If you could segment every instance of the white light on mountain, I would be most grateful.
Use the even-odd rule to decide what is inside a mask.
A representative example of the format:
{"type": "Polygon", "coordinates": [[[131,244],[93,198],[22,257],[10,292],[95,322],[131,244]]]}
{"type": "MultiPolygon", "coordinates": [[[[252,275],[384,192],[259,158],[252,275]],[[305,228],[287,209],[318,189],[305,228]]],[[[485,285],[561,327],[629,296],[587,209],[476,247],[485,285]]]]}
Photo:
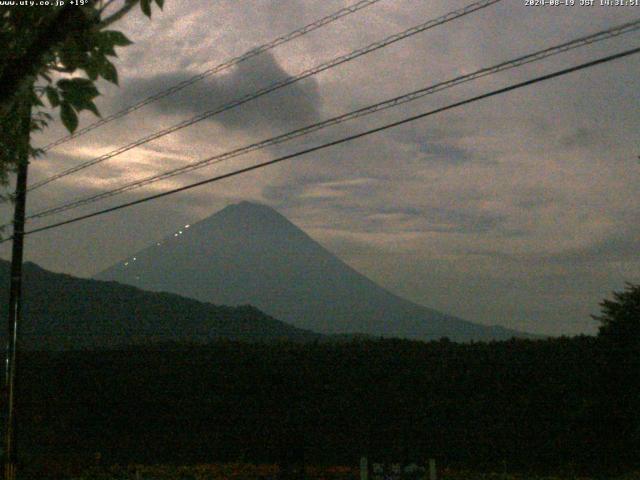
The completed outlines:
{"type": "Polygon", "coordinates": [[[124,266],[128,266],[129,262],[125,262],[124,265],[124,266]]]}
{"type": "Polygon", "coordinates": [[[188,224],[183,227],[186,229],[190,228],[190,225],[188,224]]]}
{"type": "Polygon", "coordinates": [[[177,232],[181,235],[183,232],[181,231],[177,232]]]}
{"type": "Polygon", "coordinates": [[[177,237],[179,235],[176,233],[175,232],[174,237],[177,237]]]}
{"type": "MultiPolygon", "coordinates": [[[[146,261],[126,273],[121,269],[109,269],[98,278],[118,281],[153,290],[159,286],[165,291],[174,293],[199,292],[199,300],[215,303],[242,298],[242,302],[262,305],[264,292],[246,286],[263,285],[270,290],[274,278],[278,278],[277,295],[269,295],[267,309],[278,313],[278,317],[296,326],[327,333],[358,330],[370,335],[430,339],[433,334],[431,324],[440,324],[443,315],[389,293],[352,269],[312,240],[293,224],[268,207],[245,203],[229,207],[203,221],[182,244],[168,242],[162,252],[145,253],[146,261]],[[209,286],[225,284],[224,295],[209,286]],[[319,279],[331,288],[318,288],[319,279]],[[335,295],[335,292],[359,292],[356,294],[335,295]],[[331,318],[331,327],[327,327],[326,318],[331,318]],[[283,255],[282,245],[286,245],[287,255],[283,255]],[[239,239],[238,232],[246,232],[239,239]]],[[[487,339],[510,338],[513,333],[466,323],[452,316],[447,318],[438,334],[453,339],[487,339]]],[[[183,223],[182,232],[187,233],[183,223]]]]}
{"type": "Polygon", "coordinates": [[[136,261],[137,260],[136,257],[133,257],[133,261],[136,261]]]}

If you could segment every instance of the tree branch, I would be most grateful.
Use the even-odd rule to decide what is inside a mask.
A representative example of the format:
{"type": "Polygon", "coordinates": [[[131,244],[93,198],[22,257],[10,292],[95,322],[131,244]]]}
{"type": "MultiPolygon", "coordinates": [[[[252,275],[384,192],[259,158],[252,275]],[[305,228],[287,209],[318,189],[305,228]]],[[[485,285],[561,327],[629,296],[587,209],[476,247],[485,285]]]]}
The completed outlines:
{"type": "Polygon", "coordinates": [[[128,13],[132,8],[138,4],[140,0],[125,0],[125,5],[108,17],[100,22],[98,26],[101,29],[112,24],[120,19],[128,13]]]}
{"type": "MultiPolygon", "coordinates": [[[[33,42],[23,54],[10,60],[0,74],[0,116],[5,116],[15,101],[16,94],[24,83],[25,79],[37,76],[44,64],[43,56],[55,45],[62,43],[72,34],[87,27],[87,18],[78,19],[78,15],[84,15],[83,11],[75,6],[68,4],[60,9],[56,9],[43,23],[33,42]]],[[[101,29],[119,20],[138,4],[140,0],[125,0],[125,4],[121,8],[93,27],[101,29]]]]}
{"type": "Polygon", "coordinates": [[[4,117],[11,108],[16,98],[16,94],[29,78],[35,77],[43,65],[43,57],[51,50],[52,46],[63,42],[70,34],[83,27],[83,23],[78,21],[78,15],[84,15],[81,10],[72,5],[67,5],[49,17],[43,24],[40,32],[36,34],[35,39],[23,55],[13,58],[7,63],[0,76],[0,84],[2,88],[0,92],[0,115],[4,117]]]}
{"type": "Polygon", "coordinates": [[[99,10],[99,13],[102,14],[111,4],[115,2],[115,0],[107,0],[106,3],[105,2],[103,6],[101,3],[101,6],[99,10]]]}

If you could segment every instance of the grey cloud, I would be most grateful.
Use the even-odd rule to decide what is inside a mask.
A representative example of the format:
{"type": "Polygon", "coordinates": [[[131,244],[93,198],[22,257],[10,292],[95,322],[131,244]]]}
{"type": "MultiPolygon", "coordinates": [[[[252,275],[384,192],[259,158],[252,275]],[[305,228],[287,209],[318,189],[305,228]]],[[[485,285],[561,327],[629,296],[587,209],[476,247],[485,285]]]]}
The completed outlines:
{"type": "Polygon", "coordinates": [[[504,215],[492,213],[467,211],[456,209],[427,209],[426,219],[433,226],[428,230],[452,233],[485,233],[502,229],[505,225],[506,219],[504,215]]]}
{"type": "Polygon", "coordinates": [[[418,127],[401,131],[394,134],[394,139],[403,145],[413,145],[419,153],[423,155],[425,160],[434,163],[449,164],[455,166],[474,161],[481,161],[486,164],[494,161],[479,153],[458,145],[471,133],[462,130],[460,123],[451,119],[451,123],[447,122],[424,130],[418,127]]]}
{"type": "MultiPolygon", "coordinates": [[[[239,64],[230,71],[201,80],[177,93],[162,99],[153,104],[157,113],[185,117],[211,110],[276,83],[291,77],[272,54],[268,52],[239,64]]],[[[316,79],[305,79],[228,111],[214,116],[212,120],[230,128],[249,130],[267,127],[284,127],[289,128],[318,120],[321,102],[316,79]]],[[[191,72],[175,72],[130,80],[118,102],[123,106],[131,104],[144,97],[179,83],[191,77],[191,72]]]]}
{"type": "Polygon", "coordinates": [[[515,206],[521,209],[528,210],[533,210],[547,206],[563,202],[566,202],[566,196],[554,189],[539,187],[534,187],[517,192],[517,196],[515,200],[515,206]]]}
{"type": "Polygon", "coordinates": [[[581,127],[569,134],[563,135],[560,139],[560,145],[566,148],[587,147],[597,145],[602,136],[598,130],[581,127]]]}
{"type": "Polygon", "coordinates": [[[432,161],[441,161],[453,164],[455,165],[465,163],[473,160],[475,156],[467,150],[452,145],[440,143],[425,143],[420,145],[419,151],[427,156],[427,160],[432,161]]]}
{"type": "Polygon", "coordinates": [[[309,182],[267,187],[263,191],[264,198],[277,208],[323,210],[327,212],[339,212],[339,216],[334,213],[327,221],[333,228],[372,233],[388,231],[388,230],[408,232],[428,232],[470,234],[482,234],[492,232],[501,236],[515,236],[523,233],[509,228],[507,224],[508,218],[503,214],[487,212],[480,212],[464,208],[442,208],[407,206],[381,206],[368,200],[370,196],[376,197],[371,185],[347,184],[346,183],[339,188],[351,192],[346,198],[310,198],[304,196],[305,190],[321,182],[309,182]]]}
{"type": "Polygon", "coordinates": [[[530,266],[539,265],[553,265],[572,268],[600,266],[610,262],[632,262],[636,260],[639,246],[640,228],[634,225],[621,228],[607,237],[593,242],[585,246],[571,247],[557,252],[547,253],[537,253],[533,252],[516,254],[498,250],[469,248],[462,253],[467,255],[485,257],[501,262],[526,264],[530,266]]]}
{"type": "Polygon", "coordinates": [[[262,194],[265,200],[276,209],[283,206],[291,207],[307,203],[300,198],[307,187],[320,183],[326,182],[332,180],[329,175],[322,173],[311,173],[309,172],[294,181],[296,182],[275,183],[265,185],[262,190],[262,194]]]}
{"type": "Polygon", "coordinates": [[[572,265],[599,264],[604,262],[627,261],[632,261],[637,258],[640,245],[640,228],[637,228],[617,233],[603,240],[598,241],[584,247],[573,248],[557,254],[552,255],[548,258],[554,262],[572,265]]]}
{"type": "Polygon", "coordinates": [[[470,211],[462,209],[448,208],[421,208],[409,206],[405,207],[385,207],[379,208],[363,206],[340,207],[349,211],[350,216],[357,215],[368,219],[368,229],[372,231],[383,231],[382,225],[401,220],[408,221],[413,227],[409,230],[419,232],[460,233],[464,234],[477,233],[484,233],[503,229],[507,220],[504,215],[491,213],[470,211]]]}

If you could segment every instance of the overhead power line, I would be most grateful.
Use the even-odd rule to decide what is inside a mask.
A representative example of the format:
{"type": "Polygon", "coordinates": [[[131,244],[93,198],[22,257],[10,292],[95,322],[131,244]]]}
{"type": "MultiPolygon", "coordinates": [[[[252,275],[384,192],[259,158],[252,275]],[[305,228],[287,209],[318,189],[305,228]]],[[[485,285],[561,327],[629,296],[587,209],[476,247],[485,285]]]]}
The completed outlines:
{"type": "MultiPolygon", "coordinates": [[[[167,191],[156,194],[91,213],[26,231],[25,235],[32,234],[56,228],[154,200],[242,174],[314,152],[361,138],[446,111],[528,86],[619,59],[640,53],[640,46],[615,54],[604,57],[515,84],[445,106],[372,129],[286,155],[264,162],[167,191]]],[[[10,237],[0,242],[4,243],[13,237],[10,237]]]]}
{"type": "Polygon", "coordinates": [[[27,219],[43,218],[118,195],[122,193],[140,188],[159,181],[215,164],[271,146],[280,144],[304,135],[344,122],[371,114],[416,100],[425,96],[480,78],[544,59],[571,50],[625,34],[640,30],[640,18],[626,23],[555,46],[544,49],[467,74],[445,81],[344,114],[239,148],[194,162],[187,165],[131,182],[111,190],[79,199],[29,215],[27,219]]]}
{"type": "Polygon", "coordinates": [[[110,159],[125,152],[185,128],[223,112],[227,111],[272,92],[293,84],[302,80],[380,49],[399,41],[474,12],[488,7],[503,0],[480,0],[467,6],[385,38],[381,40],[306,70],[299,74],[274,83],[255,92],[243,96],[228,103],[210,110],[137,140],[110,152],[49,177],[32,185],[28,190],[32,191],[54,181],[110,159]]]}
{"type": "Polygon", "coordinates": [[[83,135],[112,121],[123,117],[145,106],[175,93],[191,85],[265,52],[309,33],[344,17],[381,1],[382,0],[361,0],[354,4],[344,8],[264,44],[250,50],[241,55],[228,60],[218,65],[193,76],[166,89],[149,96],[119,111],[100,119],[89,125],[44,146],[42,150],[46,152],[54,147],[83,135]]]}

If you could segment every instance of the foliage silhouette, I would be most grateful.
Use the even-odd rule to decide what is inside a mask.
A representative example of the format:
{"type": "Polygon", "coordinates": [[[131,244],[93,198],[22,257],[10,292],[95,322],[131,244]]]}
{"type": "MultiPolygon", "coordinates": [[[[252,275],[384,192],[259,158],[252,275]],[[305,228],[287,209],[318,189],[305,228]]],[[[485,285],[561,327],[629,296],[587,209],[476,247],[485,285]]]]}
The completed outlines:
{"type": "Polygon", "coordinates": [[[599,334],[600,338],[605,338],[619,345],[637,344],[640,340],[640,285],[635,285],[627,282],[625,290],[613,293],[614,300],[609,300],[605,299],[600,305],[602,310],[601,315],[592,317],[600,323],[599,334]]]}
{"type": "Polygon", "coordinates": [[[599,415],[596,419],[597,433],[602,440],[610,458],[621,463],[635,463],[635,453],[640,447],[640,286],[628,283],[623,291],[613,292],[613,299],[605,299],[601,304],[601,314],[592,317],[600,323],[598,339],[599,343],[599,350],[597,374],[600,387],[594,400],[599,415]]]}
{"type": "MultiPolygon", "coordinates": [[[[71,133],[78,127],[78,113],[84,109],[99,115],[94,99],[100,94],[95,84],[100,78],[118,84],[117,70],[109,58],[117,56],[115,48],[132,44],[125,35],[107,28],[128,13],[138,3],[145,15],[151,17],[151,3],[155,2],[161,9],[165,0],[125,0],[112,11],[113,0],[99,1],[92,0],[76,6],[67,1],[65,6],[47,7],[0,6],[0,43],[3,47],[0,51],[0,100],[0,185],[6,185],[9,173],[15,169],[17,160],[16,147],[22,116],[22,107],[25,102],[32,106],[31,131],[39,131],[46,127],[52,118],[48,110],[59,108],[61,121],[71,133]],[[83,76],[72,76],[79,72],[83,76]]],[[[30,146],[30,156],[36,157],[43,152],[30,146]]]]}

